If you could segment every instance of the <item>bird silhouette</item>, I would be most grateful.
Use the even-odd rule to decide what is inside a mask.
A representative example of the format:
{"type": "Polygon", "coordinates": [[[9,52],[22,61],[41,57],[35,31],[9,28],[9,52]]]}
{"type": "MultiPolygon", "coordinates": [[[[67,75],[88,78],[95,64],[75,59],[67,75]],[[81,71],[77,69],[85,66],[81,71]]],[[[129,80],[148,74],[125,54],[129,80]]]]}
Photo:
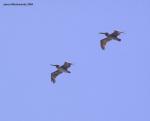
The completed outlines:
{"type": "Polygon", "coordinates": [[[100,41],[100,45],[103,50],[105,49],[106,45],[109,41],[114,40],[121,41],[121,39],[117,37],[122,33],[124,33],[116,30],[114,30],[113,33],[109,34],[108,32],[102,32],[98,34],[103,34],[107,37],[101,40],[100,41]]]}
{"type": "Polygon", "coordinates": [[[69,71],[68,72],[68,68],[71,67],[72,63],[67,62],[63,62],[65,63],[61,66],[59,65],[52,65],[51,63],[51,65],[56,67],[57,69],[57,70],[51,73],[51,80],[54,84],[56,81],[56,77],[62,73],[64,72],[68,73],[72,73],[69,71]]]}

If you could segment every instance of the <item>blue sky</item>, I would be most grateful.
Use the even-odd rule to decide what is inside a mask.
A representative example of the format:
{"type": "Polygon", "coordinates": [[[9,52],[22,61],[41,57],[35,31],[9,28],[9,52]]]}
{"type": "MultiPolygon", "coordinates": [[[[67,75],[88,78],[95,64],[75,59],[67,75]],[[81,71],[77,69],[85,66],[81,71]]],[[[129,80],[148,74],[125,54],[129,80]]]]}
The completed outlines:
{"type": "MultiPolygon", "coordinates": [[[[150,13],[149,0],[88,0],[51,0],[21,1],[22,2],[33,2],[34,6],[3,6],[4,1],[2,0],[0,9],[1,19],[0,26],[1,40],[1,74],[0,93],[1,97],[0,104],[0,120],[3,121],[150,121],[150,63],[150,45],[148,35],[150,35],[150,13]],[[115,29],[126,32],[119,37],[123,40],[119,42],[114,41],[109,43],[105,51],[101,50],[99,42],[104,36],[97,33],[101,32],[111,32],[115,29]],[[65,60],[71,62],[74,64],[69,70],[73,73],[69,74],[63,74],[58,77],[55,85],[50,82],[50,73],[56,69],[49,64],[63,64],[65,60]]],[[[14,0],[8,0],[5,2],[19,2],[14,0]]]]}

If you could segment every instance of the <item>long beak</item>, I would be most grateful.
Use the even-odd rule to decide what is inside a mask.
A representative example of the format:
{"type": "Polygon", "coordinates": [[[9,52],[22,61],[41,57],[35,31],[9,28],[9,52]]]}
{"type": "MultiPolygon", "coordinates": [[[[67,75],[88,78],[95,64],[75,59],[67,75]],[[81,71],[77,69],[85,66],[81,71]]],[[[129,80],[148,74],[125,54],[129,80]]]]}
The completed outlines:
{"type": "Polygon", "coordinates": [[[98,34],[106,34],[102,32],[101,32],[98,34]]]}

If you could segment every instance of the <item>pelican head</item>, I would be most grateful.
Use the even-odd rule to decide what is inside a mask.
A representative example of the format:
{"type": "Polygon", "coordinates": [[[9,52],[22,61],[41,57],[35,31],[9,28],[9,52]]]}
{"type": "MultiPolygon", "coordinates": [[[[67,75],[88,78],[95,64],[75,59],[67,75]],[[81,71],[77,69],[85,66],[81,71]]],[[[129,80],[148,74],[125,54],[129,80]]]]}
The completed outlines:
{"type": "Polygon", "coordinates": [[[67,61],[68,64],[73,65],[72,63],[68,62],[67,61]]]}

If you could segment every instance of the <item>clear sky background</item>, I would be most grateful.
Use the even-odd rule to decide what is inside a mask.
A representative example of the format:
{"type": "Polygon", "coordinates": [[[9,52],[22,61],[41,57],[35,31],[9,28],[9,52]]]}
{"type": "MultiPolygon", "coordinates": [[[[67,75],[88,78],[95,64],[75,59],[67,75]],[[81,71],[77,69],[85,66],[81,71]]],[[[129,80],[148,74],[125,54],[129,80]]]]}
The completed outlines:
{"type": "Polygon", "coordinates": [[[150,41],[149,37],[150,33],[150,0],[32,0],[20,0],[20,2],[33,2],[34,6],[3,6],[3,2],[18,2],[18,0],[2,0],[0,10],[0,29],[1,51],[1,70],[0,93],[0,121],[150,121],[150,41]],[[114,29],[126,32],[119,37],[123,40],[120,42],[114,41],[110,42],[104,51],[99,47],[99,42],[104,36],[97,33],[101,32],[112,32],[114,29]],[[57,70],[49,64],[63,64],[65,60],[71,62],[75,65],[68,69],[73,73],[69,74],[63,74],[58,77],[56,84],[52,84],[50,80],[50,73],[57,70]]]}

